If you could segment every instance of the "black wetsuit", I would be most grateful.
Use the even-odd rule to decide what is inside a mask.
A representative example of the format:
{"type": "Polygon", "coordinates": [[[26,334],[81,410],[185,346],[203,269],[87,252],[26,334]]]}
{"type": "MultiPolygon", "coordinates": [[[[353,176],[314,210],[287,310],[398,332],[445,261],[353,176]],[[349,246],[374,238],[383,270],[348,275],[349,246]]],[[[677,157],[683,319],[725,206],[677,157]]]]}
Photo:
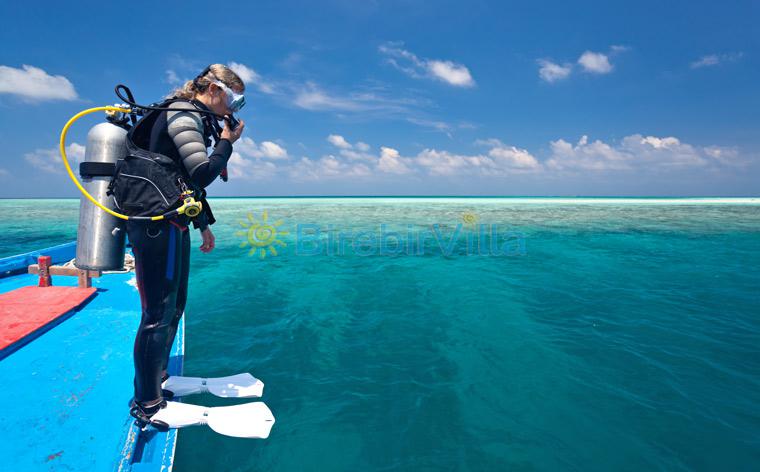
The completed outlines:
{"type": "MultiPolygon", "coordinates": [[[[179,322],[183,314],[187,297],[190,243],[189,228],[190,219],[184,214],[175,219],[146,222],[131,220],[127,221],[127,232],[134,253],[137,284],[141,299],[142,315],[134,344],[135,386],[135,400],[143,407],[155,406],[162,398],[161,388],[162,376],[166,370],[171,349],[179,322]]],[[[227,139],[221,139],[217,143],[213,153],[207,157],[208,162],[197,166],[197,155],[191,178],[197,187],[205,187],[213,181],[225,167],[232,151],[232,145],[227,139]]],[[[167,130],[167,112],[161,112],[151,131],[149,151],[157,152],[171,157],[178,165],[189,165],[167,130]]],[[[214,222],[213,215],[205,209],[194,221],[194,226],[202,230],[214,222]]],[[[210,145],[211,124],[204,121],[202,134],[205,147],[210,145]]],[[[193,101],[197,108],[206,108],[203,104],[193,101]]]]}

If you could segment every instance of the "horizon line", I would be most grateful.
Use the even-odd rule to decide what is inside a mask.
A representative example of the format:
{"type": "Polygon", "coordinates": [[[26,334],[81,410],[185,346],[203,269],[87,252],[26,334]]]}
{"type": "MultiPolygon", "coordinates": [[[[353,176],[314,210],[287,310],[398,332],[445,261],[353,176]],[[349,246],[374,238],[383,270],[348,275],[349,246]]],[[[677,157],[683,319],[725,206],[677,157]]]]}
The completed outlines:
{"type": "MultiPolygon", "coordinates": [[[[710,195],[683,195],[675,196],[653,195],[405,195],[401,194],[397,195],[318,195],[253,195],[231,196],[209,196],[210,199],[263,199],[272,198],[295,199],[322,198],[445,198],[502,198],[506,199],[527,198],[536,198],[551,199],[555,198],[576,199],[747,199],[760,198],[760,195],[732,195],[728,196],[710,195]]],[[[30,197],[0,197],[0,200],[72,200],[82,198],[78,196],[58,197],[28,196],[30,197]]]]}

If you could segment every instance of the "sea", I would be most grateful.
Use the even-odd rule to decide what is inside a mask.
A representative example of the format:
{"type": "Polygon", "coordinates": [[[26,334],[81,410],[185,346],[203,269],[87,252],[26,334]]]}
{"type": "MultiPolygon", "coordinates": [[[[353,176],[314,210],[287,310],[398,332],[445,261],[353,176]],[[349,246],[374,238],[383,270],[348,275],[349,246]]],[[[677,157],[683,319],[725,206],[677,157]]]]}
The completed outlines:
{"type": "MultiPolygon", "coordinates": [[[[420,198],[219,198],[210,200],[217,223],[212,227],[217,245],[210,254],[200,252],[200,232],[194,231],[186,325],[185,375],[208,377],[249,371],[265,382],[264,398],[277,420],[267,440],[231,439],[201,427],[180,430],[175,460],[175,471],[276,471],[579,470],[758,470],[760,459],[760,198],[420,198]]],[[[0,258],[76,239],[78,200],[0,200],[0,258]]],[[[225,405],[240,402],[206,396],[206,404],[225,405]]]]}

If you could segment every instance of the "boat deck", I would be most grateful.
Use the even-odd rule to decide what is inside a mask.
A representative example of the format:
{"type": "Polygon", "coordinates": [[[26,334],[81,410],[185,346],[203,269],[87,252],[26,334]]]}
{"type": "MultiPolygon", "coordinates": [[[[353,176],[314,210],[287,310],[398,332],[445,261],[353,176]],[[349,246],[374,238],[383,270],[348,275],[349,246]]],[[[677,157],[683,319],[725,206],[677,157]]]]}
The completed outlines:
{"type": "MultiPolygon", "coordinates": [[[[4,408],[3,419],[0,423],[0,453],[13,471],[70,470],[99,471],[103,470],[146,471],[171,470],[176,440],[176,430],[166,433],[138,431],[128,413],[128,405],[133,393],[133,365],[132,348],[140,317],[140,303],[133,272],[109,274],[93,279],[93,286],[98,292],[76,311],[63,315],[50,330],[32,334],[34,338],[0,361],[0,377],[3,381],[0,399],[4,408]]],[[[20,273],[0,276],[0,294],[22,287],[37,285],[38,276],[20,273]]],[[[184,337],[184,327],[182,323],[174,344],[169,369],[173,375],[181,375],[184,337]]],[[[76,286],[76,277],[52,276],[55,286],[76,286]]],[[[75,255],[73,243],[68,251],[63,251],[54,263],[66,262],[75,255]]],[[[9,267],[8,258],[0,262],[0,267],[9,267]]]]}

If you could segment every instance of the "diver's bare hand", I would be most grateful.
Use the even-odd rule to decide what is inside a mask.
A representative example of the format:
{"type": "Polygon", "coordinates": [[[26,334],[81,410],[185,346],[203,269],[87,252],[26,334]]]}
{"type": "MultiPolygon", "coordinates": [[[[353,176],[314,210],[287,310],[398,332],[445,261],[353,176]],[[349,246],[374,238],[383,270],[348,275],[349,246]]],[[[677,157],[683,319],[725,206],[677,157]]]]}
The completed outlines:
{"type": "Polygon", "coordinates": [[[209,226],[205,229],[201,233],[203,241],[201,247],[200,245],[200,250],[205,253],[209,253],[214,249],[215,245],[215,238],[209,226]]]}
{"type": "Polygon", "coordinates": [[[245,125],[244,121],[240,119],[238,127],[232,132],[229,128],[229,124],[226,124],[222,131],[221,135],[221,139],[226,139],[233,143],[239,139],[244,129],[245,125]]]}

